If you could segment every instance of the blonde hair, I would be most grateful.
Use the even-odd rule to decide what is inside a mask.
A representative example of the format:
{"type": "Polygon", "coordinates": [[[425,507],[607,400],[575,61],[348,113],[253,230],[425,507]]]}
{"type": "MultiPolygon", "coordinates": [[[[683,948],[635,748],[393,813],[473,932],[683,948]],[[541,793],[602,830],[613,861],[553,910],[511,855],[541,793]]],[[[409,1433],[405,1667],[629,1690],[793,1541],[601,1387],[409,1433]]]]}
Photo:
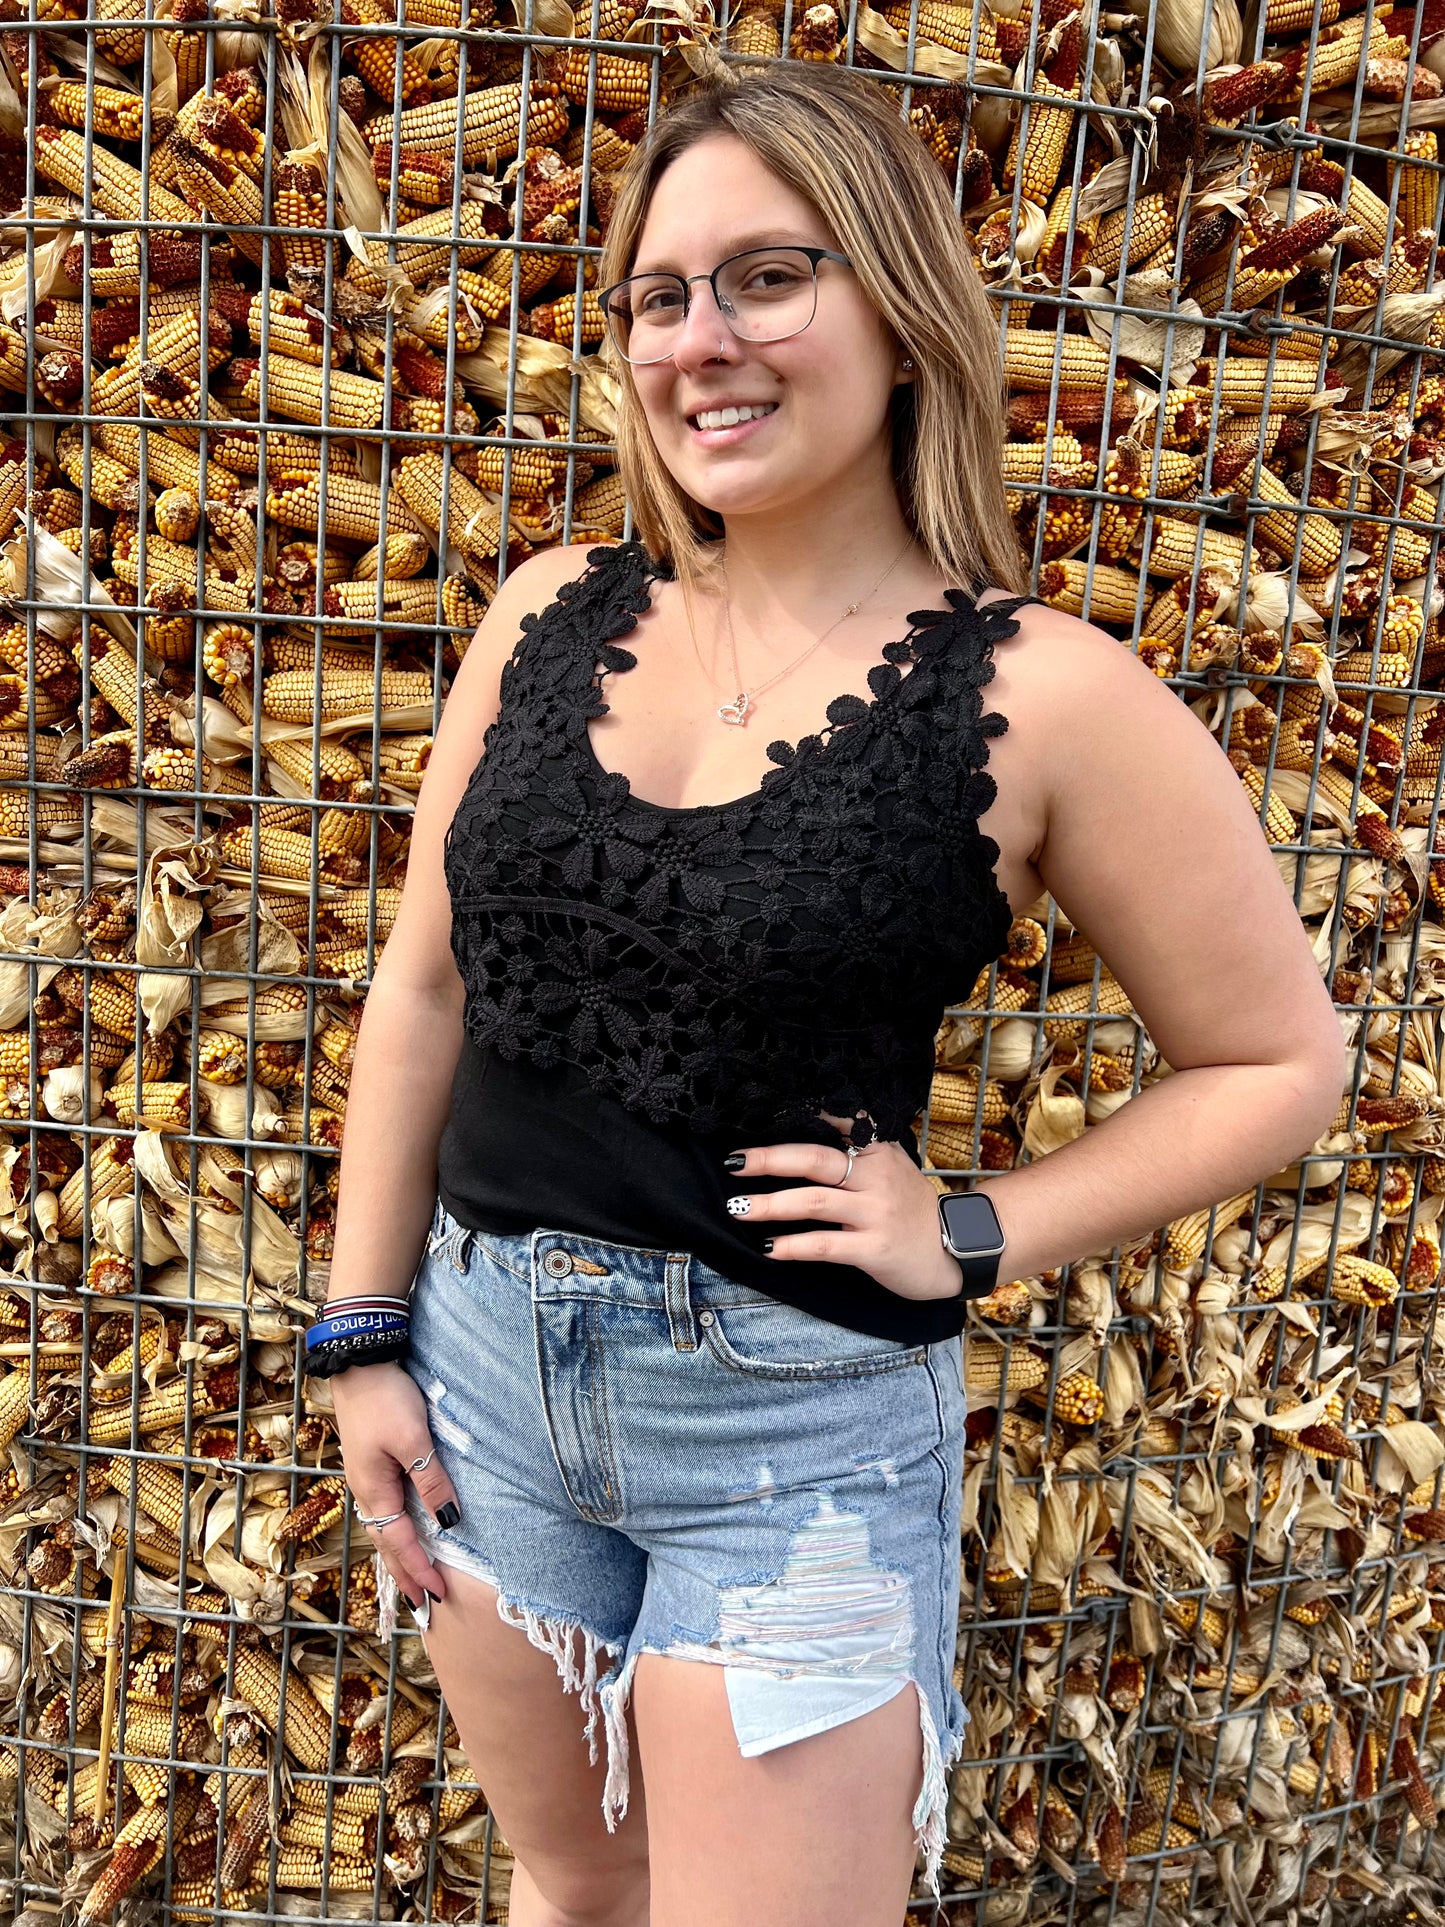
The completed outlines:
{"type": "MultiPolygon", "coordinates": [[[[812,205],[851,261],[866,296],[916,364],[914,378],[893,391],[893,474],[903,515],[942,577],[974,594],[991,585],[1026,593],[1027,575],[1008,510],[1003,476],[1004,392],[996,354],[997,322],[973,264],[943,171],[879,85],[833,65],[776,62],[740,73],[716,63],[703,84],[666,112],[628,159],[619,180],[599,271],[599,286],[607,286],[630,273],[656,184],[673,161],[702,139],[729,133],[745,143],[773,173],[812,205]]],[[[687,595],[707,577],[722,519],[691,497],[666,469],[650,434],[630,369],[608,345],[621,385],[618,419],[619,468],[638,536],[654,559],[671,564],[687,595]]]]}

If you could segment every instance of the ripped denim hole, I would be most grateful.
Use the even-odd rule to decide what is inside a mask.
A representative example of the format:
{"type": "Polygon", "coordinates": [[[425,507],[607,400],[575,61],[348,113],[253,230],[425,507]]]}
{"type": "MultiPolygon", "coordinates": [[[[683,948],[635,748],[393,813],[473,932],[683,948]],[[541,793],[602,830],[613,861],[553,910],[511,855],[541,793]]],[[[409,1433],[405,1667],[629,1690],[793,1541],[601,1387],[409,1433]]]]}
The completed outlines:
{"type": "Polygon", "coordinates": [[[922,1749],[922,1784],[912,1812],[915,1850],[923,1854],[925,1879],[935,1899],[940,1897],[939,1871],[947,1836],[947,1770],[962,1753],[962,1733],[949,1735],[946,1756],[925,1690],[913,1672],[914,1620],[908,1578],[872,1564],[865,1518],[839,1509],[825,1493],[816,1512],[797,1529],[781,1576],[760,1584],[737,1584],[720,1590],[717,1643],[678,1639],[665,1648],[638,1649],[617,1677],[600,1684],[609,1755],[602,1810],[609,1832],[626,1811],[629,1788],[629,1755],[626,1709],[635,1667],[642,1650],[724,1666],[739,1751],[752,1757],[875,1710],[912,1684],[917,1698],[922,1749]]]}

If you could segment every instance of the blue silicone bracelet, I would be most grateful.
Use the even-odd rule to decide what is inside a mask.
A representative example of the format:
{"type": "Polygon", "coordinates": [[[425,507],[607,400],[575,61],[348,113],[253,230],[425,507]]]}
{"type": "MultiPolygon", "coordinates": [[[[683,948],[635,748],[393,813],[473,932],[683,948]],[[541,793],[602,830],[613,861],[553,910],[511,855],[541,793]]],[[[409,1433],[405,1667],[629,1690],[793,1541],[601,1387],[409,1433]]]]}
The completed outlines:
{"type": "Polygon", "coordinates": [[[402,1335],[409,1333],[410,1317],[409,1311],[360,1311],[351,1313],[339,1312],[317,1321],[306,1333],[305,1350],[308,1355],[322,1346],[340,1339],[402,1335]]]}

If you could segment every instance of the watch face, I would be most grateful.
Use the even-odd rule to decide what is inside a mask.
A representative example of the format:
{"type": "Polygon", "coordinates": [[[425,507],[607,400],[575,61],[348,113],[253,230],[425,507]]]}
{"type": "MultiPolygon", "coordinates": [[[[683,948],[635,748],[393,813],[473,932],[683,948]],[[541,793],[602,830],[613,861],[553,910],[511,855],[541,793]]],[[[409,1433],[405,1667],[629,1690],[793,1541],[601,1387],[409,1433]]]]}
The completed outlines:
{"type": "Polygon", "coordinates": [[[1000,1255],[1004,1248],[1003,1231],[991,1200],[981,1193],[952,1193],[941,1198],[940,1209],[950,1240],[959,1250],[984,1255],[1000,1255]]]}

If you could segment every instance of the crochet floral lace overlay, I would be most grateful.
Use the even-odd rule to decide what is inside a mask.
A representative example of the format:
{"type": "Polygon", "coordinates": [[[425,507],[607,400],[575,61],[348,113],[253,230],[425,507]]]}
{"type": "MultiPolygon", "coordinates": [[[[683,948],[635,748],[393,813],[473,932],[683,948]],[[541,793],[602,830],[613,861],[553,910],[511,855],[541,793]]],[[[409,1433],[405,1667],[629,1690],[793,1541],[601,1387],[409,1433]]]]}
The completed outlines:
{"type": "Polygon", "coordinates": [[[986,741],[1008,729],[1005,716],[980,713],[995,643],[1017,633],[1018,597],[979,608],[965,592],[947,590],[948,608],[911,613],[912,630],[868,674],[872,701],[845,694],[827,706],[827,729],[794,745],[773,741],[760,790],[730,803],[673,811],[633,797],[626,776],[601,769],[587,733],[587,718],[607,712],[602,676],[633,668],[637,656],[617,643],[651,605],[649,582],[668,573],[635,541],[588,551],[586,571],[524,629],[501,678],[501,707],[444,842],[454,955],[465,986],[464,1028],[478,1046],[545,1069],[566,1062],[582,1067],[592,1088],[658,1124],[734,1133],[738,1144],[798,1138],[835,1145],[902,1139],[927,1100],[939,1020],[1004,948],[1012,915],[994,875],[999,846],[977,827],[996,794],[986,741]],[[845,1138],[820,1113],[854,1120],[845,1138]]]}

